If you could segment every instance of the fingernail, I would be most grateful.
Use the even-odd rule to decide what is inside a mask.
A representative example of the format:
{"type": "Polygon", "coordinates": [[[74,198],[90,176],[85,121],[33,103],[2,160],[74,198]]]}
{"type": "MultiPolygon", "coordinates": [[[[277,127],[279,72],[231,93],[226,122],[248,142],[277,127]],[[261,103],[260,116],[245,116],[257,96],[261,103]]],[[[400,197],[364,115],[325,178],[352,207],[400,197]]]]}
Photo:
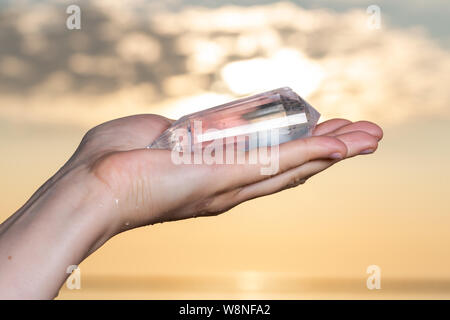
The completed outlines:
{"type": "Polygon", "coordinates": [[[334,159],[342,159],[343,157],[341,153],[335,152],[337,153],[332,153],[329,157],[329,158],[334,159]]]}
{"type": "Polygon", "coordinates": [[[374,152],[374,149],[368,149],[361,151],[360,154],[370,154],[374,152]]]}

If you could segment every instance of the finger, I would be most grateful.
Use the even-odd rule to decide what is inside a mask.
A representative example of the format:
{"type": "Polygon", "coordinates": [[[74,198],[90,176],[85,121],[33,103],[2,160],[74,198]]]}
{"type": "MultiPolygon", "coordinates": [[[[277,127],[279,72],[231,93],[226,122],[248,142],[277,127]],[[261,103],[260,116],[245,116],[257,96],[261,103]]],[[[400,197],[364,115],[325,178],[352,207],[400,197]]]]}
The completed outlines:
{"type": "MultiPolygon", "coordinates": [[[[235,200],[238,203],[254,198],[278,192],[287,188],[294,187],[305,182],[306,179],[326,169],[338,161],[332,160],[321,159],[308,162],[296,168],[291,169],[277,176],[243,187],[238,193],[235,200]]],[[[371,153],[376,150],[378,142],[377,138],[365,132],[360,131],[345,133],[336,137],[344,142],[347,148],[347,152],[346,157],[352,157],[362,153],[362,154],[371,153]]]]}
{"type": "MultiPolygon", "coordinates": [[[[334,137],[321,136],[319,137],[311,137],[303,139],[294,140],[280,145],[277,153],[275,147],[270,151],[275,153],[270,155],[271,165],[275,164],[278,169],[276,173],[278,174],[299,166],[312,160],[328,158],[329,159],[342,159],[347,153],[347,149],[345,145],[341,140],[334,137]]],[[[246,163],[241,165],[237,164],[228,166],[224,165],[211,166],[216,178],[212,187],[218,191],[222,190],[233,189],[269,178],[268,175],[263,174],[263,168],[267,168],[270,165],[261,163],[253,164],[249,164],[249,153],[247,153],[246,163]]],[[[256,149],[250,152],[257,152],[256,149]]]]}
{"type": "Polygon", "coordinates": [[[304,183],[308,178],[326,169],[336,162],[336,160],[327,160],[324,159],[320,160],[314,160],[280,174],[271,178],[240,188],[231,201],[236,205],[242,202],[255,198],[275,193],[285,189],[294,187],[304,183]]]}
{"type": "Polygon", "coordinates": [[[377,125],[371,122],[365,121],[359,121],[357,122],[348,124],[344,126],[339,127],[332,131],[326,134],[329,135],[334,136],[339,135],[344,133],[348,133],[354,131],[361,131],[366,132],[373,136],[377,138],[377,140],[381,140],[383,136],[383,130],[377,125]]]}
{"type": "Polygon", "coordinates": [[[159,115],[151,114],[143,114],[137,115],[130,117],[130,123],[132,123],[132,127],[134,128],[135,132],[139,132],[143,139],[145,139],[145,143],[151,142],[158,138],[160,134],[170,126],[175,120],[170,119],[159,115]]]}
{"type": "Polygon", "coordinates": [[[336,138],[340,140],[345,144],[347,148],[347,152],[346,157],[352,157],[361,154],[368,154],[372,153],[377,149],[378,145],[378,139],[372,135],[364,131],[354,131],[345,133],[335,136],[336,138]]]}
{"type": "Polygon", "coordinates": [[[127,134],[123,137],[129,137],[128,142],[131,145],[136,148],[144,148],[151,144],[154,140],[158,138],[166,129],[170,127],[175,120],[169,119],[159,115],[153,114],[141,114],[119,119],[117,125],[123,130],[127,130],[127,134]]]}
{"type": "Polygon", "coordinates": [[[342,127],[352,123],[350,120],[342,119],[332,119],[323,122],[316,126],[316,127],[313,132],[313,136],[325,135],[338,129],[342,127]]]}

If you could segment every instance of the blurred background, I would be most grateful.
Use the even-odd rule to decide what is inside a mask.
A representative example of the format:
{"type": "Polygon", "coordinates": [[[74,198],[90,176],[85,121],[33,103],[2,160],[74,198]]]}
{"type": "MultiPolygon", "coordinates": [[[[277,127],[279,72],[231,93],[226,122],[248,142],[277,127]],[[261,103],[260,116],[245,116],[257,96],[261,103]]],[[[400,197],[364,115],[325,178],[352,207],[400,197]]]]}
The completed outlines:
{"type": "Polygon", "coordinates": [[[203,0],[129,1],[0,1],[0,192],[0,223],[16,210],[71,156],[87,129],[106,120],[138,113],[157,113],[174,118],[243,96],[289,85],[322,113],[321,121],[334,117],[372,120],[385,129],[385,136],[376,155],[348,160],[311,179],[303,186],[241,205],[221,216],[169,223],[135,230],[118,235],[80,265],[82,285],[80,290],[61,289],[59,299],[149,298],[153,299],[220,298],[288,299],[311,298],[450,298],[450,178],[449,117],[450,49],[449,7],[446,1],[379,1],[332,0],[280,2],[268,0],[220,1],[203,0]],[[81,30],[68,30],[66,8],[73,3],[81,8],[81,30]],[[368,265],[381,267],[381,290],[367,290],[368,265]],[[369,4],[380,7],[381,26],[374,29],[370,22],[369,4]]]}

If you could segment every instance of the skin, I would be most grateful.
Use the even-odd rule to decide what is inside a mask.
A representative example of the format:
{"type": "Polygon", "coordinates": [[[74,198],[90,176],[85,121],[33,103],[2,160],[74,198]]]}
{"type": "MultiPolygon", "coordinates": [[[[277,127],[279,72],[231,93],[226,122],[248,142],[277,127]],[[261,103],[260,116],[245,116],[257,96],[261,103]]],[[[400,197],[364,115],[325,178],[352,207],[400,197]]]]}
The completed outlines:
{"type": "Polygon", "coordinates": [[[152,150],[144,148],[174,121],[157,115],[136,115],[107,122],[88,131],[74,154],[62,168],[51,178],[15,213],[0,225],[0,299],[48,299],[56,297],[69,274],[65,271],[71,265],[77,265],[116,234],[142,226],[200,216],[218,215],[247,200],[275,193],[304,183],[307,179],[346,158],[374,152],[383,133],[380,127],[367,121],[353,122],[342,119],[329,120],[317,126],[312,137],[281,144],[279,150],[279,172],[273,176],[261,175],[259,164],[208,165],[204,164],[176,165],[171,161],[170,150],[152,150]]]}

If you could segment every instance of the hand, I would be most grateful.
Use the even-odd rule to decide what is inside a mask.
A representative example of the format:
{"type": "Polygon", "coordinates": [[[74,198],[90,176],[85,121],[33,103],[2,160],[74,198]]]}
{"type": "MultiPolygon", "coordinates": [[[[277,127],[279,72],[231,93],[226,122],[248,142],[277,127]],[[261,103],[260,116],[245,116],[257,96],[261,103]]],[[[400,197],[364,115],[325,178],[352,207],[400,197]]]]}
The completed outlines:
{"type": "Polygon", "coordinates": [[[145,148],[171,124],[172,120],[154,115],[140,115],[115,120],[101,125],[90,131],[83,140],[75,160],[89,163],[89,173],[103,183],[103,187],[110,193],[110,203],[115,204],[110,223],[116,225],[116,232],[145,225],[200,216],[215,215],[226,211],[238,204],[247,200],[277,192],[302,183],[312,176],[342,159],[375,151],[382,136],[382,130],[374,124],[367,122],[352,123],[348,120],[336,119],[322,123],[316,129],[313,137],[289,142],[281,145],[279,153],[280,169],[276,176],[261,175],[260,169],[261,165],[241,164],[228,165],[222,164],[209,165],[205,164],[174,164],[171,158],[171,152],[167,150],[154,150],[145,148]]]}
{"type": "Polygon", "coordinates": [[[0,297],[45,298],[54,297],[67,276],[66,267],[79,263],[115,234],[140,226],[198,216],[216,215],[250,199],[274,193],[305,182],[310,177],[343,159],[374,152],[382,135],[382,130],[375,124],[363,121],[354,123],[341,119],[329,120],[317,126],[312,137],[281,144],[279,150],[279,173],[272,176],[261,175],[260,165],[255,164],[214,165],[200,164],[174,164],[171,159],[171,151],[146,149],[173,121],[157,115],[137,115],[108,122],[91,129],[85,136],[71,159],[45,184],[37,191],[23,207],[0,226],[0,297]]]}

